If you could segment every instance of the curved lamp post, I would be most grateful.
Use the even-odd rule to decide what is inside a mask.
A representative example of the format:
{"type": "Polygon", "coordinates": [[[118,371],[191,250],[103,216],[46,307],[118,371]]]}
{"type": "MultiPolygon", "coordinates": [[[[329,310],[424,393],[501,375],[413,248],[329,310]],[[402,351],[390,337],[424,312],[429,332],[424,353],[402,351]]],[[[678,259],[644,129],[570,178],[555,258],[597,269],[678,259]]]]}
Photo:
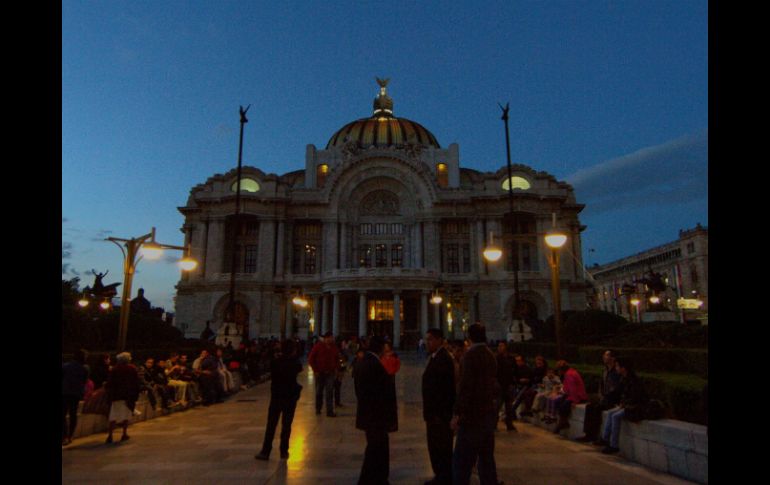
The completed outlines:
{"type": "Polygon", "coordinates": [[[157,243],[155,239],[155,228],[153,227],[150,233],[135,238],[127,239],[110,237],[105,239],[117,245],[121,250],[124,256],[124,280],[121,300],[120,321],[117,349],[119,353],[125,350],[129,313],[129,306],[132,281],[136,266],[142,257],[153,260],[159,259],[164,249],[183,250],[186,256],[180,262],[181,269],[189,271],[198,265],[189,255],[188,248],[157,243]]]}
{"type": "Polygon", "coordinates": [[[551,249],[548,261],[552,271],[552,291],[554,306],[554,317],[557,346],[557,358],[562,359],[564,355],[561,315],[560,286],[559,277],[559,266],[560,248],[566,243],[567,235],[557,230],[553,230],[545,235],[545,242],[551,249]]]}

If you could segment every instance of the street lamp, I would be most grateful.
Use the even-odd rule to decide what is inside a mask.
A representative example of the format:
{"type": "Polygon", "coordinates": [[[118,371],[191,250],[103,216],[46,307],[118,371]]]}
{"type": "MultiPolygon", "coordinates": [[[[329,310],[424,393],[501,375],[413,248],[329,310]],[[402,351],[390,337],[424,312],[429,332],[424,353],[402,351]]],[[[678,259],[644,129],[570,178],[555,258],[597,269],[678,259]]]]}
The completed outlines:
{"type": "MultiPolygon", "coordinates": [[[[169,249],[180,250],[188,252],[187,248],[178,246],[162,244],[155,241],[155,227],[153,227],[150,233],[135,238],[127,239],[110,237],[105,239],[117,245],[121,250],[124,256],[124,277],[123,290],[121,299],[120,322],[118,340],[118,352],[125,351],[129,313],[129,306],[131,291],[132,280],[134,275],[136,266],[143,256],[148,259],[158,259],[161,255],[163,249],[169,249]]],[[[189,255],[186,259],[190,260],[189,255]]]]}
{"type": "Polygon", "coordinates": [[[502,251],[500,247],[494,244],[494,236],[492,231],[490,231],[490,236],[489,245],[484,249],[483,254],[486,260],[491,262],[495,262],[499,260],[502,255],[502,251]]]}
{"type": "Polygon", "coordinates": [[[548,262],[552,271],[552,291],[554,306],[554,317],[557,346],[557,358],[562,359],[564,355],[561,315],[560,286],[559,279],[559,263],[560,249],[566,242],[568,236],[554,229],[545,236],[545,242],[551,248],[551,252],[548,258],[548,262]]]}

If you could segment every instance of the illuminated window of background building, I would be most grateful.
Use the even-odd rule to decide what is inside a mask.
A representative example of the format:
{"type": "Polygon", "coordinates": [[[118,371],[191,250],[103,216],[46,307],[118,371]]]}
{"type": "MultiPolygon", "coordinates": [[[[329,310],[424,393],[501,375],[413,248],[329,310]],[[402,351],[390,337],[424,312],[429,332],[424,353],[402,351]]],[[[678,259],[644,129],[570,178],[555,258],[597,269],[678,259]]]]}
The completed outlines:
{"type": "Polygon", "coordinates": [[[323,187],[327,176],[329,171],[329,166],[326,164],[322,164],[317,167],[316,178],[316,183],[317,187],[323,187]]]}
{"type": "MultiPolygon", "coordinates": [[[[394,307],[393,300],[368,300],[368,309],[367,313],[369,320],[382,321],[392,321],[394,316],[394,307]]],[[[404,319],[404,301],[401,299],[399,312],[401,321],[404,319]]]]}
{"type": "Polygon", "coordinates": [[[439,187],[444,188],[448,187],[448,169],[447,165],[443,163],[439,163],[436,167],[437,173],[437,183],[439,187]]]}

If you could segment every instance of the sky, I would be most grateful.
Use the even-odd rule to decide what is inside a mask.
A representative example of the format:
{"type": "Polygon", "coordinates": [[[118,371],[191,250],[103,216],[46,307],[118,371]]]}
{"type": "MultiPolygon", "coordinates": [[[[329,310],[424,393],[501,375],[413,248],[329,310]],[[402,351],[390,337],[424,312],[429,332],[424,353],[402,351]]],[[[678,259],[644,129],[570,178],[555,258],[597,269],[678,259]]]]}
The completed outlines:
{"type": "MultiPolygon", "coordinates": [[[[105,237],[134,238],[155,230],[159,243],[183,245],[181,208],[195,185],[238,166],[239,106],[251,105],[244,133],[243,164],[278,175],[303,168],[306,144],[323,149],[331,136],[346,123],[369,115],[378,90],[375,77],[388,78],[395,116],[418,121],[434,134],[443,148],[458,142],[461,167],[492,172],[506,166],[505,135],[499,104],[510,103],[511,159],[572,184],[578,202],[587,205],[580,215],[585,265],[602,264],[678,239],[678,230],[708,224],[708,4],[705,0],[440,2],[392,1],[81,1],[62,1],[62,279],[80,276],[82,287],[93,282],[92,270],[108,273],[103,282],[123,282],[121,250],[105,237]]],[[[133,283],[133,295],[141,287],[152,304],[173,312],[178,252],[172,251],[160,262],[140,261],[133,283]]]]}

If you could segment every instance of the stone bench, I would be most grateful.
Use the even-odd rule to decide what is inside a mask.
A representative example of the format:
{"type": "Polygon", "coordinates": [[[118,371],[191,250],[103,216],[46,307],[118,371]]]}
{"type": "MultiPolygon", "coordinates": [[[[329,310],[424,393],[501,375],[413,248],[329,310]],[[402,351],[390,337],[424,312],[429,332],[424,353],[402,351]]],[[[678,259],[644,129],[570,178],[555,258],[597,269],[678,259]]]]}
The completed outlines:
{"type": "MultiPolygon", "coordinates": [[[[619,440],[620,455],[629,460],[659,471],[704,484],[708,484],[708,438],[706,426],[668,419],[646,420],[637,423],[623,420],[619,440]]],[[[582,404],[573,407],[569,421],[570,427],[560,431],[560,435],[573,440],[582,436],[586,405],[582,404]]],[[[548,424],[540,420],[542,414],[537,413],[532,417],[521,417],[520,421],[530,423],[553,432],[557,423],[548,424]]],[[[608,414],[605,410],[602,414],[602,427],[608,414]]]]}

